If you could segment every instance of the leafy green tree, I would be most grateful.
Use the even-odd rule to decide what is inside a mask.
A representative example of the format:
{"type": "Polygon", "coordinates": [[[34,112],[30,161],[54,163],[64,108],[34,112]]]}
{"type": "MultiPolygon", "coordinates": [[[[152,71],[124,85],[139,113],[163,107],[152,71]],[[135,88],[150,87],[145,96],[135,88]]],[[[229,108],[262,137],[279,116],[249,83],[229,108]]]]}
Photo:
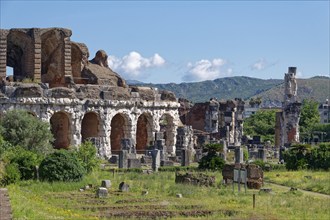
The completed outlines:
{"type": "Polygon", "coordinates": [[[52,151],[51,141],[53,140],[53,136],[51,132],[49,127],[49,123],[42,121],[25,111],[19,110],[13,110],[8,112],[1,118],[0,123],[0,127],[2,127],[0,130],[2,137],[3,135],[4,140],[15,146],[20,146],[26,149],[26,150],[30,150],[40,154],[46,154],[52,151]]]}
{"type": "Polygon", "coordinates": [[[309,136],[311,133],[313,126],[314,126],[320,122],[320,116],[318,110],[318,106],[319,106],[318,102],[315,101],[310,99],[304,99],[302,105],[301,109],[299,125],[300,127],[300,131],[302,134],[302,136],[309,136]]]}
{"type": "Polygon", "coordinates": [[[314,169],[318,169],[329,170],[330,166],[330,144],[328,143],[323,143],[318,146],[313,148],[310,153],[309,162],[309,168],[314,169]]]}
{"type": "Polygon", "coordinates": [[[257,136],[255,135],[261,136],[261,138],[265,141],[270,140],[273,144],[274,142],[275,126],[275,119],[276,111],[274,110],[259,110],[254,114],[244,120],[244,124],[243,128],[244,130],[244,134],[252,136],[257,136]]]}
{"type": "Polygon", "coordinates": [[[204,146],[203,151],[208,153],[206,155],[202,157],[199,163],[199,168],[202,169],[218,170],[222,170],[222,169],[225,164],[225,162],[218,153],[223,152],[223,145],[219,144],[208,144],[204,146]]]}
{"type": "Polygon", "coordinates": [[[76,152],[77,157],[79,161],[80,161],[82,165],[86,170],[89,173],[94,169],[99,166],[100,162],[100,160],[97,156],[96,154],[97,150],[95,146],[89,141],[87,141],[79,146],[77,151],[76,152]]]}

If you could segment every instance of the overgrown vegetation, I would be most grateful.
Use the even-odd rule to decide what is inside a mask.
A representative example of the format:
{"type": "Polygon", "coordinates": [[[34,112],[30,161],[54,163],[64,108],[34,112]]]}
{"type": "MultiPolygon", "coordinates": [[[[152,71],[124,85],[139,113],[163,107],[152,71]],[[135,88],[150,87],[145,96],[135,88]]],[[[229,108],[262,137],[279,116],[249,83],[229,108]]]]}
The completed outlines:
{"type": "Polygon", "coordinates": [[[308,144],[298,144],[291,146],[288,150],[284,152],[284,159],[286,163],[286,167],[288,170],[292,170],[311,169],[316,170],[320,169],[329,170],[330,166],[330,143],[323,143],[318,146],[313,147],[308,144]]]}
{"type": "Polygon", "coordinates": [[[259,110],[248,118],[244,120],[244,134],[252,136],[261,136],[262,140],[265,141],[271,141],[271,143],[274,143],[275,125],[275,119],[276,111],[274,110],[259,110]]]}
{"type": "Polygon", "coordinates": [[[51,141],[53,140],[53,136],[49,128],[49,123],[40,120],[26,111],[18,110],[13,110],[7,112],[0,120],[0,134],[6,142],[8,142],[13,146],[20,146],[25,149],[32,151],[36,153],[45,155],[53,151],[52,150],[51,141]]]}
{"type": "Polygon", "coordinates": [[[208,144],[203,147],[203,152],[207,154],[206,155],[202,157],[199,163],[199,169],[218,170],[222,170],[223,166],[224,168],[225,162],[223,158],[222,159],[220,153],[223,152],[223,145],[219,144],[208,144]]]}
{"type": "Polygon", "coordinates": [[[85,170],[73,152],[65,150],[57,150],[57,151],[49,155],[41,162],[39,170],[40,174],[40,179],[48,181],[80,181],[85,173],[85,170]]]}

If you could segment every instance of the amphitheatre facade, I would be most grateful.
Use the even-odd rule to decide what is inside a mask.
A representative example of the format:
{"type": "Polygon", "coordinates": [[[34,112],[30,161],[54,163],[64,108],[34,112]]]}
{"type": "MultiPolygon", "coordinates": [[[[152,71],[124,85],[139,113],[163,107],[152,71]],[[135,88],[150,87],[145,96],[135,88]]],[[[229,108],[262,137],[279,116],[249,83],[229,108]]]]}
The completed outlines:
{"type": "Polygon", "coordinates": [[[89,60],[89,52],[86,44],[70,41],[71,30],[62,28],[32,28],[30,29],[1,29],[0,48],[0,114],[12,109],[19,109],[26,110],[42,120],[50,123],[50,127],[55,139],[54,148],[66,148],[79,145],[84,141],[91,139],[97,144],[100,155],[107,158],[120,152],[122,139],[130,139],[137,153],[144,153],[149,146],[153,146],[155,141],[155,135],[163,131],[167,153],[175,155],[177,128],[181,125],[178,112],[179,104],[174,94],[168,91],[159,91],[153,88],[146,87],[128,86],[122,77],[110,69],[107,63],[107,55],[103,50],[99,50],[93,59],[89,60]],[[13,75],[7,75],[7,67],[12,67],[13,75]]]}

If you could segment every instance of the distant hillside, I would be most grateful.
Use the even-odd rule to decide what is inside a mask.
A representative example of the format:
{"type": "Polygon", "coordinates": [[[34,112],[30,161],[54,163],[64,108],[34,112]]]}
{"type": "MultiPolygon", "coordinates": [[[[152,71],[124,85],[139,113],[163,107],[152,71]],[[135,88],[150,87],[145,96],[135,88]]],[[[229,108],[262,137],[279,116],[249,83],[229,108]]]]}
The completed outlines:
{"type": "MultiPolygon", "coordinates": [[[[302,101],[302,100],[307,98],[309,99],[313,99],[316,101],[320,102],[324,102],[325,100],[330,98],[330,78],[328,77],[312,77],[314,78],[306,79],[297,79],[297,83],[298,89],[297,91],[298,101],[302,101]]],[[[281,83],[283,84],[274,87],[253,97],[255,98],[258,96],[262,97],[262,100],[267,104],[271,103],[276,105],[280,105],[283,100],[284,94],[284,83],[281,83]]]]}
{"type": "MultiPolygon", "coordinates": [[[[161,90],[168,90],[174,92],[178,98],[182,97],[194,102],[203,102],[207,101],[211,98],[214,97],[218,99],[228,99],[241,98],[244,100],[250,99],[252,97],[262,97],[262,100],[267,104],[271,103],[279,106],[283,100],[284,92],[284,80],[276,79],[270,79],[266,80],[242,76],[238,77],[229,77],[206,81],[190,83],[183,83],[177,84],[173,83],[165,84],[155,84],[133,83],[131,84],[155,87],[161,90]]],[[[322,103],[327,98],[329,98],[330,90],[330,77],[314,77],[309,79],[297,79],[299,100],[306,98],[312,98],[322,103]]]]}
{"type": "Polygon", "coordinates": [[[193,102],[203,102],[208,100],[213,97],[220,99],[228,99],[239,98],[246,99],[252,96],[257,95],[272,88],[277,85],[281,84],[283,80],[272,79],[266,80],[248,77],[242,76],[240,77],[233,77],[221,78],[211,81],[211,80],[199,82],[189,83],[183,83],[177,84],[173,83],[165,84],[137,84],[145,86],[155,87],[161,90],[168,90],[174,92],[178,98],[182,97],[187,99],[193,102]]]}

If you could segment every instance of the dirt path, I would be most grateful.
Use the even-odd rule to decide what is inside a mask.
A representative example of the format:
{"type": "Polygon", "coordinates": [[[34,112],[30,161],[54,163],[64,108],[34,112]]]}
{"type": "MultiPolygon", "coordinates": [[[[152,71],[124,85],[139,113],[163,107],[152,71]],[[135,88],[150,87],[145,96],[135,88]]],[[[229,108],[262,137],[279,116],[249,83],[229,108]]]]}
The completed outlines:
{"type": "MultiPolygon", "coordinates": [[[[297,190],[302,192],[307,195],[313,196],[326,198],[330,199],[330,195],[325,194],[316,192],[309,191],[301,189],[297,189],[297,190]]],[[[286,190],[290,190],[292,188],[290,187],[278,184],[271,182],[264,182],[266,183],[270,185],[270,186],[273,185],[286,190]]]]}
{"type": "Polygon", "coordinates": [[[8,193],[8,190],[5,188],[0,188],[0,214],[1,220],[11,220],[12,218],[12,213],[11,208],[10,201],[8,193]]]}

